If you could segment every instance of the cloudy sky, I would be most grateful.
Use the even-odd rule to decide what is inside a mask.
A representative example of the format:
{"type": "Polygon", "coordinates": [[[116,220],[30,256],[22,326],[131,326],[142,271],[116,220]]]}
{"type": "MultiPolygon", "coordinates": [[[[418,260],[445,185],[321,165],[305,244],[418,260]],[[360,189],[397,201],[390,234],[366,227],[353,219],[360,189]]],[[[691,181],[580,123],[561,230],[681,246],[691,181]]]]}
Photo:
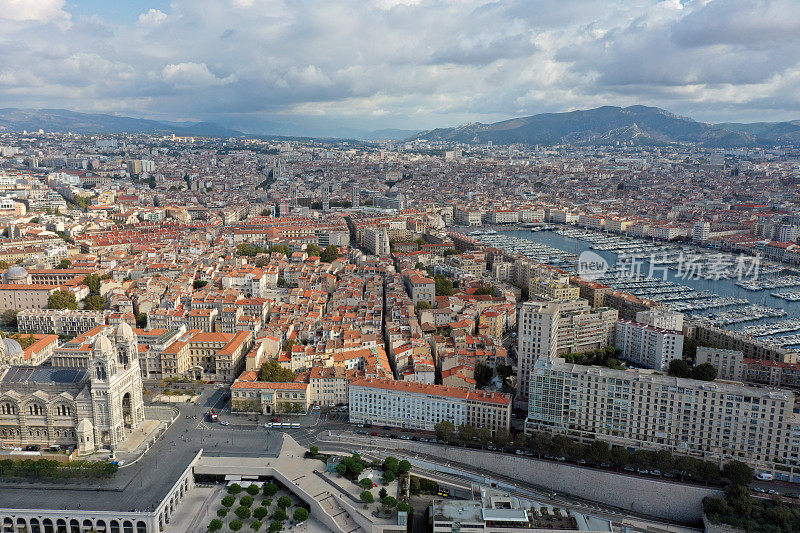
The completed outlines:
{"type": "Polygon", "coordinates": [[[365,130],[384,128],[424,129],[475,121],[488,122],[543,112],[589,108],[601,105],[651,104],[704,121],[800,120],[800,10],[795,0],[293,0],[0,0],[0,107],[52,107],[170,120],[211,120],[248,131],[317,134],[349,127],[365,130]]]}

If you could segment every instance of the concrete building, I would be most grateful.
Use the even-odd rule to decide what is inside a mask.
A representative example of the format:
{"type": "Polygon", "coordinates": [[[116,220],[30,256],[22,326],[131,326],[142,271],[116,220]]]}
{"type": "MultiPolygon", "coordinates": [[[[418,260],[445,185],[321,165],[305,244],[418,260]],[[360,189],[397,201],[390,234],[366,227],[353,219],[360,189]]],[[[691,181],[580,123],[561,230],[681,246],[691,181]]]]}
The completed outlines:
{"type": "Polygon", "coordinates": [[[360,187],[358,184],[354,184],[351,189],[352,203],[352,208],[360,208],[360,187]]]}
{"type": "Polygon", "coordinates": [[[683,320],[684,316],[682,313],[673,311],[666,307],[660,307],[645,311],[637,312],[635,316],[635,322],[652,326],[658,328],[677,331],[682,331],[683,327],[683,320]]]}
{"type": "Polygon", "coordinates": [[[692,240],[695,242],[702,243],[708,240],[710,236],[710,223],[706,221],[700,221],[694,224],[692,234],[692,240]]]}
{"type": "Polygon", "coordinates": [[[586,442],[598,439],[631,449],[665,449],[676,454],[691,455],[708,460],[741,460],[760,470],[772,470],[776,460],[797,463],[798,423],[793,414],[795,399],[790,391],[750,387],[734,383],[701,381],[660,375],[648,370],[618,370],[569,364],[557,357],[540,359],[536,363],[530,383],[530,396],[525,432],[544,431],[566,434],[586,442]]]}
{"type": "Polygon", "coordinates": [[[615,347],[622,350],[622,358],[637,365],[662,371],[666,371],[671,361],[675,359],[681,359],[683,354],[683,343],[684,337],[681,331],[662,329],[649,325],[631,321],[620,320],[616,325],[615,342],[615,347]]]}
{"type": "Polygon", "coordinates": [[[374,378],[376,379],[361,379],[351,382],[349,392],[349,415],[351,423],[386,425],[406,429],[433,431],[436,424],[442,421],[449,421],[455,425],[468,424],[478,428],[487,428],[493,433],[499,429],[508,429],[510,425],[511,400],[508,395],[469,390],[438,385],[423,384],[411,381],[400,381],[374,378]]]}
{"type": "Polygon", "coordinates": [[[18,330],[22,333],[52,333],[59,335],[73,337],[83,334],[98,326],[103,325],[107,322],[107,318],[111,311],[72,310],[66,309],[24,309],[17,314],[18,330]]]}
{"type": "Polygon", "coordinates": [[[425,302],[433,306],[435,299],[435,280],[415,272],[403,277],[406,287],[414,305],[420,302],[425,302]]]}
{"type": "Polygon", "coordinates": [[[387,229],[383,227],[365,227],[363,234],[363,245],[372,254],[383,257],[390,255],[390,240],[387,229]]]}
{"type": "Polygon", "coordinates": [[[89,453],[102,448],[113,449],[144,421],[144,409],[142,397],[142,384],[138,361],[138,347],[136,335],[127,324],[123,323],[116,328],[113,340],[104,335],[98,336],[92,346],[92,357],[88,368],[32,367],[9,366],[0,370],[0,441],[5,446],[75,444],[82,453],[89,453]]]}
{"type": "Polygon", "coordinates": [[[551,299],[526,302],[521,306],[518,324],[517,355],[518,359],[517,376],[517,394],[522,400],[528,397],[530,374],[537,359],[570,353],[580,353],[608,346],[613,340],[614,327],[618,318],[616,310],[605,308],[590,309],[586,300],[578,299],[557,301],[551,299]]]}

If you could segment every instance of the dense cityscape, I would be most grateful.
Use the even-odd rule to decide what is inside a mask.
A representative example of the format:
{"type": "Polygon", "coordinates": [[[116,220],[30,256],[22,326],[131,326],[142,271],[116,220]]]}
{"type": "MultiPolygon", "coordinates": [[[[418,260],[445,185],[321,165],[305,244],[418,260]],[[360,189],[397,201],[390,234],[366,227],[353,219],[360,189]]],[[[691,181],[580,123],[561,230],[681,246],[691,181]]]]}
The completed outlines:
{"type": "Polygon", "coordinates": [[[288,528],[400,531],[426,516],[432,531],[450,531],[454,523],[489,531],[526,529],[612,531],[619,527],[692,527],[740,499],[776,495],[766,503],[788,509],[800,491],[800,420],[794,392],[800,385],[800,314],[791,304],[800,297],[798,188],[800,151],[794,149],[484,146],[414,140],[377,143],[135,135],[63,134],[40,131],[0,135],[3,186],[0,299],[3,327],[0,387],[0,437],[2,444],[4,530],[141,532],[231,529],[264,519],[288,528]],[[292,501],[275,511],[242,498],[234,520],[208,502],[219,491],[234,495],[242,486],[253,497],[276,486],[292,501]],[[655,497],[664,483],[682,487],[673,500],[655,497]],[[637,486],[637,492],[595,490],[598,475],[604,485],[637,486]],[[596,273],[583,268],[591,257],[604,264],[596,273]],[[82,489],[73,476],[96,478],[82,489]],[[280,509],[303,509],[292,517],[280,509]]]}
{"type": "Polygon", "coordinates": [[[799,533],[800,525],[800,18],[796,0],[360,0],[0,0],[0,533],[799,533]]]}

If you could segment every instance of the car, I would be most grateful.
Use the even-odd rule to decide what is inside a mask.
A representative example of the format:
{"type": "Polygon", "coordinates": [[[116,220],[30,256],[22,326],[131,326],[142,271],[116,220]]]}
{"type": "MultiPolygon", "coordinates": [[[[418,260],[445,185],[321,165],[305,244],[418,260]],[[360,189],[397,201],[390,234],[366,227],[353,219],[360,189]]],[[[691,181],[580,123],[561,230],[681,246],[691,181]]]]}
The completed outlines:
{"type": "Polygon", "coordinates": [[[267,428],[272,428],[273,426],[273,424],[269,422],[268,422],[264,424],[264,427],[267,428]]]}
{"type": "Polygon", "coordinates": [[[357,424],[357,427],[362,428],[366,427],[363,425],[365,424],[357,424]]]}
{"type": "Polygon", "coordinates": [[[798,493],[790,492],[792,493],[788,493],[784,494],[785,497],[795,499],[800,499],[800,494],[798,493]]]}
{"type": "Polygon", "coordinates": [[[116,462],[118,466],[122,466],[125,465],[126,461],[123,459],[119,459],[121,460],[117,460],[116,462]]]}
{"type": "Polygon", "coordinates": [[[222,421],[219,423],[223,426],[228,426],[229,424],[230,423],[226,421],[222,421]]]}
{"type": "Polygon", "coordinates": [[[556,460],[562,462],[566,460],[566,458],[562,456],[558,456],[560,457],[556,457],[556,460]]]}
{"type": "Polygon", "coordinates": [[[516,450],[515,453],[517,455],[522,455],[525,453],[521,450],[516,450]]]}
{"type": "Polygon", "coordinates": [[[645,468],[640,468],[636,469],[636,472],[640,474],[648,474],[649,472],[649,470],[645,468]]]}
{"type": "Polygon", "coordinates": [[[752,488],[753,491],[757,493],[766,493],[766,490],[760,487],[756,486],[752,488]]]}
{"type": "Polygon", "coordinates": [[[635,472],[636,470],[634,467],[627,465],[623,467],[623,470],[630,472],[635,472]]]}
{"type": "Polygon", "coordinates": [[[780,495],[780,494],[777,490],[773,489],[769,489],[768,492],[769,494],[776,495],[780,495]]]}
{"type": "Polygon", "coordinates": [[[772,481],[774,478],[773,474],[764,472],[757,474],[756,478],[759,480],[766,481],[772,481]]]}
{"type": "Polygon", "coordinates": [[[318,405],[316,405],[312,407],[312,410],[320,410],[320,406],[318,405]]]}
{"type": "Polygon", "coordinates": [[[400,439],[405,440],[410,440],[410,437],[406,435],[402,435],[401,434],[400,439]]]}
{"type": "Polygon", "coordinates": [[[587,464],[587,461],[584,459],[579,459],[577,462],[577,463],[582,465],[587,464]]]}
{"type": "Polygon", "coordinates": [[[657,469],[655,469],[648,472],[652,475],[656,476],[660,476],[661,475],[661,471],[657,469]]]}

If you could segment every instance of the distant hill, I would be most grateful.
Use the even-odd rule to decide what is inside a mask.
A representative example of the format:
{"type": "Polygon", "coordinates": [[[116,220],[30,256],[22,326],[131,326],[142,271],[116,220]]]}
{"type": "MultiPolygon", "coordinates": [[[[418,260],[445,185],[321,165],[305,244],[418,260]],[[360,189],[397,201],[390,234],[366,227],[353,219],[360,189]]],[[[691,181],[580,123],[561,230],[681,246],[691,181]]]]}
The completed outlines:
{"type": "Polygon", "coordinates": [[[718,127],[723,128],[729,131],[745,133],[756,137],[771,144],[783,144],[800,145],[800,120],[785,122],[762,122],[746,124],[742,123],[725,123],[717,124],[718,127]]]}
{"type": "Polygon", "coordinates": [[[172,133],[189,136],[205,136],[220,137],[239,136],[243,133],[210,122],[172,123],[104,114],[89,114],[60,109],[34,109],[6,108],[0,110],[0,132],[36,131],[40,129],[49,132],[70,132],[87,134],[96,133],[172,133]]]}
{"type": "Polygon", "coordinates": [[[389,129],[384,129],[376,130],[363,134],[358,137],[363,140],[374,141],[404,140],[419,133],[419,130],[408,130],[387,128],[389,129]]]}
{"type": "Polygon", "coordinates": [[[769,138],[762,138],[758,131],[751,132],[744,129],[728,129],[719,125],[698,122],[690,118],[679,116],[659,108],[643,106],[620,107],[607,106],[599,108],[561,113],[546,113],[489,124],[474,123],[451,128],[441,128],[422,132],[412,138],[436,141],[452,141],[473,144],[508,144],[517,143],[549,145],[561,144],[584,145],[612,145],[618,143],[631,143],[637,145],[664,145],[676,143],[691,143],[712,147],[755,146],[772,143],[769,138]]]}

